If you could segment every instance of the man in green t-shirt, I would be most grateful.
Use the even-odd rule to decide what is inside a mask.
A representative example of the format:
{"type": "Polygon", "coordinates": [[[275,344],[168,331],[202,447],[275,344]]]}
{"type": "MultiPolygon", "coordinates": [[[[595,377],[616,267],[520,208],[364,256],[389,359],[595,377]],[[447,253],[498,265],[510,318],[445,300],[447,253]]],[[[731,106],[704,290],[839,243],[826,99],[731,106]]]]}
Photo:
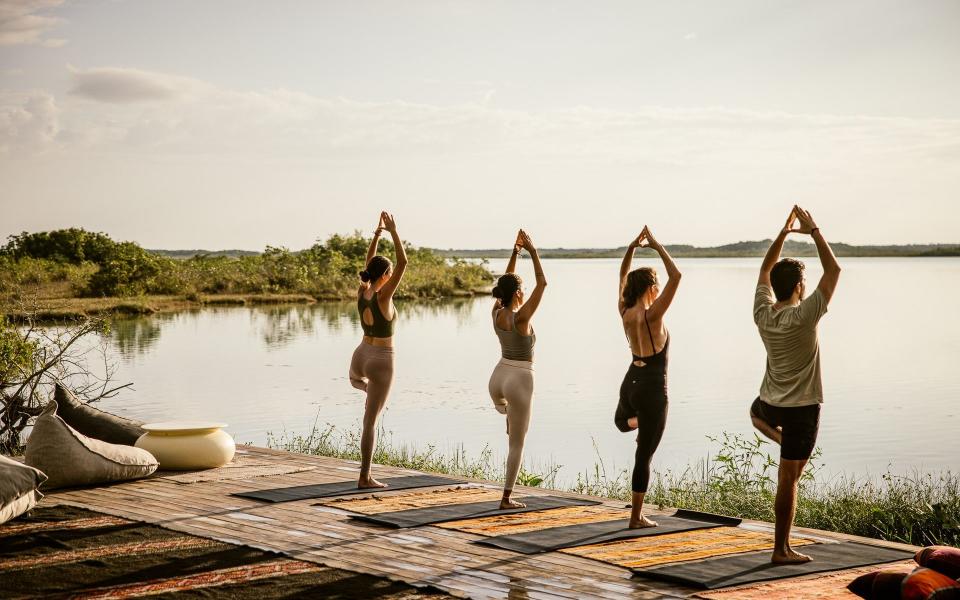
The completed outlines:
{"type": "Polygon", "coordinates": [[[790,549],[789,536],[794,519],[799,478],[815,447],[819,421],[820,405],[823,401],[817,325],[823,315],[836,287],[841,269],[832,251],[809,212],[795,205],[785,225],[768,250],[761,267],[754,302],[754,319],[767,352],[766,368],[759,395],[750,408],[753,425],[769,438],[780,444],[781,450],[775,506],[775,540],[772,562],[789,564],[807,562],[811,557],[790,549]],[[804,264],[791,258],[779,259],[783,244],[789,232],[810,235],[814,240],[824,272],[815,291],[805,299],[804,264]]]}

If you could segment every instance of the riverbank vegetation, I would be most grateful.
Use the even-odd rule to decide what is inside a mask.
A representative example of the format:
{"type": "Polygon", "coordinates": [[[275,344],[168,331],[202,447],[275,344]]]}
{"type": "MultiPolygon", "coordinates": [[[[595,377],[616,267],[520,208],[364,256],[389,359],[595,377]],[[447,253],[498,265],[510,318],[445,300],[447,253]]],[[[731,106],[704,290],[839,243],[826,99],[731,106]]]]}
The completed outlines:
{"type": "MultiPolygon", "coordinates": [[[[878,479],[836,478],[825,481],[818,475],[818,456],[814,456],[802,480],[795,523],[800,526],[918,545],[960,545],[960,476],[950,473],[903,476],[887,473],[878,479]]],[[[776,484],[776,459],[771,455],[772,445],[761,439],[724,434],[713,441],[717,450],[711,457],[681,471],[657,473],[647,497],[647,502],[664,507],[684,508],[771,522],[776,484]]],[[[476,457],[469,456],[462,448],[447,456],[432,446],[421,448],[393,443],[390,436],[380,432],[374,463],[478,479],[496,481],[503,477],[503,469],[488,447],[476,457]]],[[[626,470],[608,474],[601,460],[588,472],[580,473],[573,484],[560,485],[557,476],[559,466],[552,466],[540,472],[522,471],[519,484],[563,490],[626,501],[630,500],[629,477],[626,470]]],[[[317,427],[308,435],[280,435],[269,439],[269,446],[288,451],[359,460],[359,434],[355,432],[342,433],[329,426],[322,429],[317,427]]]]}
{"type": "MultiPolygon", "coordinates": [[[[307,302],[353,298],[358,282],[357,274],[363,267],[369,240],[359,234],[335,235],[302,251],[267,246],[263,253],[235,256],[199,254],[180,259],[153,253],[132,242],[116,242],[106,235],[76,228],[12,236],[0,250],[0,308],[17,316],[16,303],[26,297],[38,299],[37,311],[55,317],[116,310],[130,314],[182,309],[197,304],[247,304],[269,302],[307,302]]],[[[430,250],[407,246],[410,264],[396,297],[406,299],[466,296],[489,286],[492,276],[483,264],[438,255],[430,250]]],[[[381,253],[394,258],[394,250],[389,240],[381,241],[381,253]]]]}

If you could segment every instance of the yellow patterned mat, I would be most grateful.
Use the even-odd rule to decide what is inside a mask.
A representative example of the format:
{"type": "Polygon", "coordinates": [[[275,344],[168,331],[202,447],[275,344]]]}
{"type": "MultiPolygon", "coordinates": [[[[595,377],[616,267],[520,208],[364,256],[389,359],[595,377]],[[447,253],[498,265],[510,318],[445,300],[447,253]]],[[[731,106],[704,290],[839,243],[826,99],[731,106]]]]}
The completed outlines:
{"type": "Polygon", "coordinates": [[[328,506],[357,513],[369,515],[436,506],[498,500],[502,497],[502,491],[488,488],[464,487],[457,487],[451,489],[431,490],[395,495],[376,495],[360,498],[347,498],[331,500],[323,503],[328,506]]]}
{"type": "Polygon", "coordinates": [[[487,536],[507,535],[563,526],[620,519],[627,520],[630,514],[629,510],[618,509],[600,505],[601,506],[577,506],[521,513],[439,523],[439,527],[487,536]]]}
{"type": "MultiPolygon", "coordinates": [[[[564,549],[559,551],[629,568],[645,567],[760,550],[773,550],[773,534],[757,532],[734,527],[714,528],[669,534],[648,536],[632,539],[564,549]]],[[[792,547],[813,543],[811,540],[791,539],[792,547]]]]}

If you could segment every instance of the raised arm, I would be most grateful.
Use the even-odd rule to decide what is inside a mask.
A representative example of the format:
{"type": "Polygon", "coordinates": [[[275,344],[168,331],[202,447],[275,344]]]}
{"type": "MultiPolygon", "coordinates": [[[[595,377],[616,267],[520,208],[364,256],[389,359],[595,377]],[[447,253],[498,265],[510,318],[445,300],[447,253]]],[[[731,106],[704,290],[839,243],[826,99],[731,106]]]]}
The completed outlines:
{"type": "Polygon", "coordinates": [[[404,246],[397,232],[395,220],[391,214],[383,213],[383,226],[391,235],[396,254],[397,260],[390,277],[387,281],[380,289],[380,299],[384,300],[393,296],[401,280],[407,266],[407,258],[404,246]]]}
{"type": "Polygon", "coordinates": [[[514,273],[516,268],[516,264],[521,248],[521,238],[523,234],[523,229],[519,230],[513,248],[512,253],[507,265],[505,273],[514,273]]]}
{"type": "Polygon", "coordinates": [[[786,237],[792,231],[791,227],[793,223],[797,218],[796,207],[793,207],[784,226],[773,241],[766,254],[761,265],[758,281],[758,285],[760,284],[771,285],[770,276],[772,269],[779,260],[786,237]]]}
{"type": "Polygon", "coordinates": [[[647,241],[647,245],[659,254],[664,264],[668,279],[660,294],[647,310],[648,317],[656,321],[662,318],[670,306],[676,294],[682,274],[663,245],[658,242],[646,226],[641,234],[647,241]]]}
{"type": "Polygon", "coordinates": [[[637,247],[639,247],[644,238],[644,233],[640,233],[635,239],[631,241],[626,250],[621,265],[619,275],[618,300],[618,311],[622,314],[624,309],[623,292],[626,285],[626,280],[631,268],[633,258],[637,247]]]}
{"type": "Polygon", "coordinates": [[[533,263],[536,280],[536,284],[528,299],[518,311],[515,318],[516,322],[525,329],[530,320],[540,304],[547,282],[545,278],[539,255],[537,250],[529,236],[525,232],[521,232],[521,246],[529,252],[533,263]]]}
{"type": "Polygon", "coordinates": [[[830,246],[823,236],[809,212],[799,207],[795,208],[800,227],[794,231],[811,235],[816,245],[820,261],[823,269],[823,273],[817,287],[823,296],[825,301],[829,302],[835,290],[840,276],[841,268],[830,246]]]}
{"type": "Polygon", "coordinates": [[[369,247],[367,252],[365,265],[368,265],[377,252],[381,234],[383,227],[383,215],[386,214],[382,212],[369,247]]]}

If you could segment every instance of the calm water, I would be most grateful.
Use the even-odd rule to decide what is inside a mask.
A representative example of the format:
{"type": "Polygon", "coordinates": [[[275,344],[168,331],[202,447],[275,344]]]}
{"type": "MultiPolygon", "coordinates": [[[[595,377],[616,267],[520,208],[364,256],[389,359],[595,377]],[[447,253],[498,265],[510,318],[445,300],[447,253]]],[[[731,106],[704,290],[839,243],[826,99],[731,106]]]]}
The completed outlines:
{"type": "MultiPolygon", "coordinates": [[[[960,271],[959,259],[883,259],[844,259],[841,284],[820,327],[825,393],[820,439],[826,472],[862,475],[893,471],[956,469],[960,455],[960,373],[960,324],[955,307],[960,271]]],[[[308,433],[315,422],[349,429],[359,426],[364,396],[349,385],[345,372],[361,333],[353,304],[213,309],[117,322],[109,343],[119,365],[117,380],[135,382],[135,389],[103,403],[104,408],[148,421],[176,418],[212,418],[226,421],[237,442],[265,443],[268,433],[308,433]]],[[[620,383],[630,356],[615,308],[617,260],[548,260],[544,267],[551,284],[533,324],[537,333],[535,409],[525,452],[529,466],[561,465],[560,480],[568,482],[602,458],[609,472],[632,464],[632,436],[619,433],[611,422],[620,383]]],[[[759,259],[690,259],[678,261],[685,278],[666,322],[672,335],[670,365],[670,410],[667,430],[655,459],[656,469],[681,468],[706,456],[712,447],[706,435],[751,432],[747,411],[759,387],[765,356],[750,314],[759,259]]],[[[449,451],[461,444],[474,456],[488,443],[501,458],[505,449],[504,418],[493,409],[486,391],[487,379],[500,354],[489,316],[491,301],[485,298],[431,305],[401,304],[396,339],[396,382],[382,422],[395,440],[449,451]]],[[[817,259],[808,259],[808,288],[814,288],[820,272],[817,259]]],[[[523,261],[519,274],[533,280],[530,261],[523,261]]],[[[641,260],[634,265],[660,264],[641,260]]]]}

